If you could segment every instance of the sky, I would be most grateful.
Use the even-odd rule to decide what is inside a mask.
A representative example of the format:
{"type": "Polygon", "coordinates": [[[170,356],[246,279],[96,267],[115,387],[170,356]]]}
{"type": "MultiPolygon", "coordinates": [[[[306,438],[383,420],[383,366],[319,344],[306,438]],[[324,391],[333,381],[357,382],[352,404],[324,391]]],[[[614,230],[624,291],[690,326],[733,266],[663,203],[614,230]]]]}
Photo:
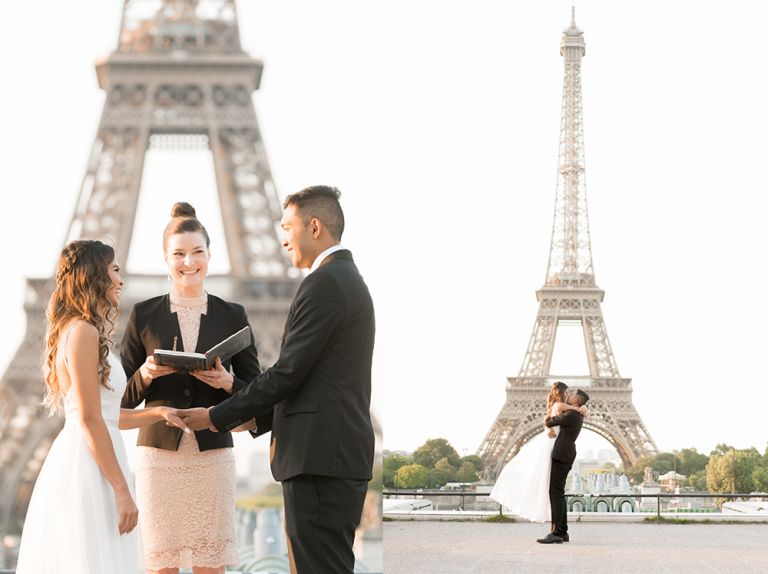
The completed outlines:
{"type": "MultiPolygon", "coordinates": [[[[438,0],[370,2],[355,0],[243,0],[238,4],[243,48],[265,63],[261,88],[253,97],[277,187],[282,196],[318,182],[339,186],[347,221],[343,244],[351,249],[372,293],[378,315],[373,398],[384,427],[384,448],[411,451],[430,438],[445,437],[464,455],[475,452],[504,403],[506,377],[518,374],[538,307],[534,292],[544,283],[554,203],[563,73],[558,42],[570,19],[571,1],[438,0]]],[[[587,193],[596,280],[606,293],[602,309],[619,371],[633,380],[634,404],[661,450],[695,447],[707,453],[718,443],[765,449],[768,437],[754,407],[765,393],[764,353],[768,306],[760,304],[768,278],[765,261],[767,85],[762,57],[768,6],[752,1],[577,1],[576,18],[587,45],[582,71],[587,193]]],[[[4,229],[0,370],[11,360],[24,334],[24,278],[50,275],[63,243],[104,100],[92,65],[115,48],[121,3],[114,0],[45,3],[45,19],[38,3],[16,3],[5,7],[0,29],[3,88],[0,92],[0,228],[4,229]]],[[[158,227],[175,199],[191,200],[212,232],[217,208],[203,161],[192,178],[171,156],[149,160],[128,271],[163,271],[158,227]]],[[[222,240],[213,239],[213,269],[226,270],[222,240]]],[[[589,449],[608,445],[587,432],[581,442],[589,449]]]]}

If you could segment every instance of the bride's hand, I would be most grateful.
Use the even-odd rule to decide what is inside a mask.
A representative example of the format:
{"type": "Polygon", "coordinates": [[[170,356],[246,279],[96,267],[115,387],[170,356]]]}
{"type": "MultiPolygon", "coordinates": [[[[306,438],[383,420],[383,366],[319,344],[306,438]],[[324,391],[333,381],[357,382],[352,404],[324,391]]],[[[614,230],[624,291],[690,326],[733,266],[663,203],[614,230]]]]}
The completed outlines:
{"type": "Polygon", "coordinates": [[[582,416],[584,417],[588,416],[589,412],[589,410],[584,404],[577,409],[582,416]]]}
{"type": "Polygon", "coordinates": [[[182,429],[186,433],[191,432],[180,417],[178,410],[170,407],[160,406],[162,407],[157,407],[161,418],[166,421],[166,425],[182,429]]]}
{"type": "Polygon", "coordinates": [[[127,487],[125,487],[115,492],[115,499],[119,520],[119,534],[122,535],[130,532],[136,527],[138,520],[138,510],[127,487]]]}

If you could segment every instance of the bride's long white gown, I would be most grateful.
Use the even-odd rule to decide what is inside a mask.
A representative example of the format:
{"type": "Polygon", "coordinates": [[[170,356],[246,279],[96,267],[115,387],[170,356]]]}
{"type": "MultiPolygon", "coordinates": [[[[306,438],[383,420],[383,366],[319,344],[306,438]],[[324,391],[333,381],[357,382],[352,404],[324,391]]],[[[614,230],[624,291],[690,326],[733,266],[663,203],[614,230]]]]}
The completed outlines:
{"type": "MultiPolygon", "coordinates": [[[[113,489],[101,472],[87,444],[73,392],[68,392],[64,402],[66,424],[53,443],[37,479],[24,524],[16,574],[139,574],[144,572],[139,529],[121,536],[118,529],[119,519],[116,508],[113,489]]],[[[110,353],[110,390],[100,386],[101,407],[119,464],[128,482],[135,501],[133,481],[123,441],[118,426],[120,404],[126,385],[126,378],[119,360],[110,353]]]]}
{"type": "MultiPolygon", "coordinates": [[[[549,490],[551,466],[551,454],[556,438],[551,438],[543,431],[528,442],[520,451],[502,470],[490,494],[490,498],[498,502],[516,516],[535,522],[551,522],[551,510],[549,498],[549,490]]],[[[555,405],[552,416],[556,416],[558,410],[555,405]]],[[[555,433],[559,433],[559,427],[554,427],[555,433]]]]}

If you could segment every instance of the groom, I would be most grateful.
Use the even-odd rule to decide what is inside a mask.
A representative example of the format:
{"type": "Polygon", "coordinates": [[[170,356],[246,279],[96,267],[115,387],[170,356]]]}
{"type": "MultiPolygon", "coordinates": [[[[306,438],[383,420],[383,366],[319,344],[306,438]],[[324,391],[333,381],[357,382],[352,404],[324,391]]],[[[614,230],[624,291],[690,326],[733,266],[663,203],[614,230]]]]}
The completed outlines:
{"type": "Polygon", "coordinates": [[[295,268],[309,269],[290,307],[277,363],[231,397],[212,408],[187,410],[183,421],[194,430],[211,427],[224,432],[245,424],[255,428],[254,437],[272,431],[270,451],[271,469],[275,480],[282,482],[285,510],[285,520],[292,570],[304,574],[352,573],[355,561],[352,546],[372,472],[374,437],[370,416],[371,366],[374,341],[374,311],[370,294],[349,252],[339,244],[345,226],[337,188],[316,185],[286,197],[281,225],[284,233],[283,243],[295,268]]]}
{"type": "MultiPolygon", "coordinates": [[[[544,424],[548,427],[560,426],[560,431],[553,447],[549,494],[550,499],[552,531],[545,537],[536,541],[545,544],[568,542],[569,538],[567,522],[567,511],[565,495],[565,487],[566,479],[576,457],[575,442],[582,427],[583,417],[578,410],[567,410],[561,415],[547,418],[544,424]]],[[[585,405],[590,398],[583,390],[578,390],[567,396],[566,403],[577,407],[585,405]]]]}

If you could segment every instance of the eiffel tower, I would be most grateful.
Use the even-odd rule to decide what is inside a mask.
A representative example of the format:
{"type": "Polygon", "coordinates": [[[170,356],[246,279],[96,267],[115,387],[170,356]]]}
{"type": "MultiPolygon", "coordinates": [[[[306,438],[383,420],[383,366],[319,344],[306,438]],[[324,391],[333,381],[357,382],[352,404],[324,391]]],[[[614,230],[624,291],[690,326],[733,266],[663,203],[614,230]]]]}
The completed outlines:
{"type": "Polygon", "coordinates": [[[585,53],[583,33],[575,25],[575,9],[572,9],[571,25],[563,31],[560,52],[564,59],[564,82],[559,153],[559,162],[554,221],[545,285],[535,293],[540,305],[528,348],[518,376],[508,378],[505,403],[478,450],[478,455],[485,461],[487,478],[493,479],[526,442],[541,431],[546,409],[546,396],[552,381],[561,380],[573,388],[583,388],[590,396],[590,414],[584,421],[584,426],[607,439],[617,450],[625,466],[632,466],[640,457],[656,453],[656,446],[632,403],[631,379],[621,377],[608,337],[601,308],[605,292],[596,285],[592,261],[585,184],[581,83],[581,60],[585,53]],[[558,327],[581,326],[583,333],[590,376],[555,376],[550,370],[558,327]]]}
{"type": "MultiPolygon", "coordinates": [[[[213,293],[244,305],[252,322],[262,365],[271,365],[277,358],[284,319],[300,279],[281,252],[278,228],[282,208],[271,174],[251,95],[259,86],[263,64],[241,50],[235,0],[125,0],[117,49],[96,67],[99,85],[106,93],[106,101],[66,240],[81,238],[106,238],[114,244],[119,262],[126,264],[141,186],[144,156],[148,150],[158,148],[202,148],[211,150],[231,273],[207,278],[207,287],[213,293]]],[[[28,279],[25,306],[27,329],[24,340],[0,382],[0,541],[5,534],[19,534],[34,483],[43,461],[64,420],[60,417],[49,417],[40,407],[43,391],[41,369],[45,306],[53,288],[52,279],[28,279]]],[[[128,275],[122,301],[123,319],[136,301],[165,292],[169,286],[164,276],[128,275]]]]}

